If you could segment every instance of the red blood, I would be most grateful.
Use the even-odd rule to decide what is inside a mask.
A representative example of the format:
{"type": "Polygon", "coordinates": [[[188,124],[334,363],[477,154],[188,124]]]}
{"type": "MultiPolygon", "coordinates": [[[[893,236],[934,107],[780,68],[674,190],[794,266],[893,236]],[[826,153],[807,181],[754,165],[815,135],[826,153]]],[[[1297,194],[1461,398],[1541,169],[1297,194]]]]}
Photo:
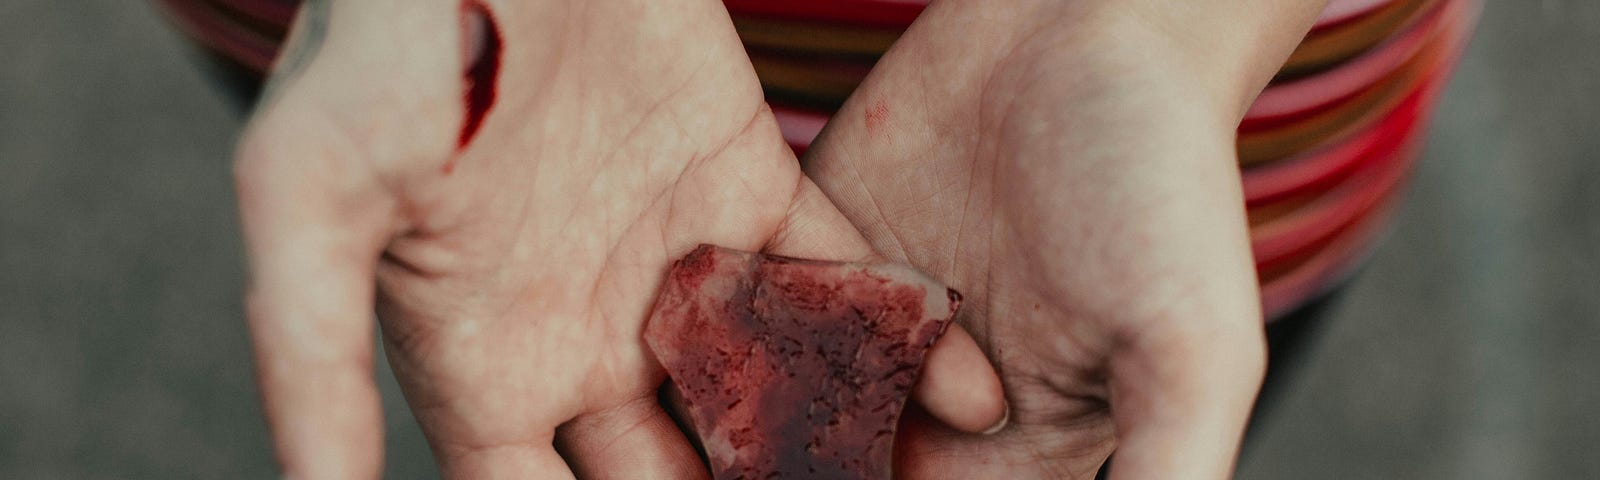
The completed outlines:
{"type": "Polygon", "coordinates": [[[882,128],[888,117],[889,111],[887,104],[882,100],[877,100],[864,114],[864,127],[867,132],[873,134],[877,134],[882,128]]]}
{"type": "Polygon", "coordinates": [[[820,478],[839,479],[889,479],[894,429],[929,348],[948,326],[960,301],[960,295],[908,267],[826,262],[748,253],[703,244],[677,263],[669,273],[646,330],[646,341],[674,380],[716,479],[820,478]]]}
{"type": "MultiPolygon", "coordinates": [[[[501,61],[503,40],[496,21],[489,8],[476,1],[463,4],[463,16],[480,16],[482,26],[481,39],[467,39],[468,44],[481,43],[481,48],[477,48],[476,55],[463,71],[464,89],[463,97],[465,114],[458,138],[458,149],[464,148],[473,140],[488,112],[494,104],[497,93],[497,84],[501,61]]],[[[453,170],[455,160],[451,159],[444,167],[446,174],[453,170]]],[[[470,35],[476,33],[468,27],[465,31],[470,35]]],[[[465,18],[463,24],[474,21],[470,18],[465,18]]]]}

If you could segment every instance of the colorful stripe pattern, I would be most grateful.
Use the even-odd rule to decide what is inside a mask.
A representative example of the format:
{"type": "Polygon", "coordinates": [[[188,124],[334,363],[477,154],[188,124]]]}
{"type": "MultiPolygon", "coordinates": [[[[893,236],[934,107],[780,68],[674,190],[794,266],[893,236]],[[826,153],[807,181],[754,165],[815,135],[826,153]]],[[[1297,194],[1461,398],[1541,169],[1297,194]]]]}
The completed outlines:
{"type": "MultiPolygon", "coordinates": [[[[1289,312],[1347,278],[1373,249],[1396,202],[1397,193],[1419,152],[1433,106],[1465,44],[1479,12],[1478,0],[1333,0],[1272,83],[1248,111],[1239,128],[1238,147],[1254,252],[1268,321],[1289,312]]],[[[784,137],[797,152],[803,151],[876,62],[923,9],[927,0],[725,0],[779,119],[784,137]]],[[[258,74],[269,70],[299,0],[159,0],[175,24],[210,50],[258,74]]]]}

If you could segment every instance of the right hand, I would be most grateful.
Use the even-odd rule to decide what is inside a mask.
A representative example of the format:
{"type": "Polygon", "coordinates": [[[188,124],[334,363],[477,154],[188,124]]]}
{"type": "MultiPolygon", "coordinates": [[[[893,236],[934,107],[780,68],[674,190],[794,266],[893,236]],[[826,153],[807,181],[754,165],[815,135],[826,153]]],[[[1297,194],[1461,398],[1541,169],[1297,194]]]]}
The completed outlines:
{"type": "MultiPolygon", "coordinates": [[[[252,271],[248,315],[266,411],[280,461],[290,478],[376,478],[382,469],[382,427],[371,367],[373,306],[376,302],[385,352],[447,478],[698,478],[707,475],[696,454],[655,399],[665,374],[643,343],[642,327],[668,264],[700,243],[804,257],[855,260],[872,256],[872,249],[804,175],[784,143],[724,8],[716,0],[486,1],[502,37],[497,98],[471,142],[457,150],[465,118],[463,69],[472,62],[458,2],[311,1],[305,6],[288,49],[316,54],[288,57],[241,143],[235,170],[252,271]]],[[[928,360],[927,375],[965,388],[919,399],[956,425],[983,428],[1001,416],[998,381],[969,339],[928,360]]]]}

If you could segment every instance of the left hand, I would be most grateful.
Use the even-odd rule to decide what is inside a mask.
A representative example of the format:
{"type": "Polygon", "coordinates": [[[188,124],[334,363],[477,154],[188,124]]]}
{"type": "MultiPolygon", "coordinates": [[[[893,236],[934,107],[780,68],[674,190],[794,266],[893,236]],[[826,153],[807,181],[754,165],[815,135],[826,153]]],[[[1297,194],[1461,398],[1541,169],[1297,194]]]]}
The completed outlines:
{"type": "MultiPolygon", "coordinates": [[[[1198,5],[1140,1],[935,2],[893,47],[808,151],[804,163],[810,176],[888,258],[911,263],[968,295],[959,319],[984,347],[1000,374],[1011,406],[1011,425],[995,436],[976,436],[929,424],[903,431],[896,472],[906,478],[1091,478],[1115,448],[1114,478],[1228,478],[1262,373],[1264,357],[1260,312],[1233,141],[1234,128],[1245,106],[1294,44],[1316,6],[1305,7],[1259,47],[1224,30],[1188,39],[1165,12],[1138,8],[1167,5],[1198,25],[1222,15],[1198,5]]],[[[1288,8],[1263,5],[1256,14],[1267,20],[1288,8]]]]}

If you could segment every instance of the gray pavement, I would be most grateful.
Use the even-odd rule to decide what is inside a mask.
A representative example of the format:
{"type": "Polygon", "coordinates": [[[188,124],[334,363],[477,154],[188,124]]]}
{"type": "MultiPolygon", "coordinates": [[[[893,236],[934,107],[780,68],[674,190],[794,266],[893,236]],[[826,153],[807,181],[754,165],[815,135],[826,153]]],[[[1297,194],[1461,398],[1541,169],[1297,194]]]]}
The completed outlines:
{"type": "MultiPolygon", "coordinates": [[[[196,55],[144,1],[7,0],[0,4],[0,478],[271,478],[271,461],[254,391],[240,311],[241,253],[228,174],[228,150],[243,121],[194,60],[196,55]]],[[[1263,425],[1239,472],[1242,479],[1413,479],[1600,478],[1600,308],[1600,59],[1600,2],[1589,0],[1494,1],[1439,113],[1428,149],[1392,235],[1337,308],[1308,363],[1263,425]]],[[[433,478],[428,453],[382,362],[378,362],[388,411],[390,478],[433,478]]]]}

